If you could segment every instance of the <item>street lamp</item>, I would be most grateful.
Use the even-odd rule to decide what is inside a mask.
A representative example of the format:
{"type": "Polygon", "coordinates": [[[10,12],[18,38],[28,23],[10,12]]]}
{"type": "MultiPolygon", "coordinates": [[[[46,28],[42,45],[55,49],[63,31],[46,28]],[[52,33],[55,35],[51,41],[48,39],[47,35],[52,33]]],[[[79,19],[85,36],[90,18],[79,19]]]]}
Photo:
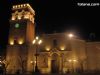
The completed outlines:
{"type": "Polygon", "coordinates": [[[38,51],[38,47],[42,42],[43,41],[38,38],[40,37],[36,37],[32,42],[32,44],[36,46],[36,54],[35,52],[36,63],[35,68],[35,72],[39,72],[38,66],[37,65],[37,61],[38,51]]]}
{"type": "Polygon", "coordinates": [[[70,39],[74,37],[74,34],[70,33],[69,32],[68,36],[70,39]]]}

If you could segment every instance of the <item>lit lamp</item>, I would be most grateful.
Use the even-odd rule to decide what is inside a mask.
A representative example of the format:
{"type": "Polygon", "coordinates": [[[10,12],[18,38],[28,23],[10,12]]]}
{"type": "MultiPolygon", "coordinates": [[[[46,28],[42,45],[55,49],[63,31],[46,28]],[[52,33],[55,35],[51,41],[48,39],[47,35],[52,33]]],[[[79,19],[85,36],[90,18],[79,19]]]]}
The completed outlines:
{"type": "Polygon", "coordinates": [[[23,5],[20,6],[23,7],[23,5]]]}
{"type": "Polygon", "coordinates": [[[28,19],[29,17],[28,13],[27,15],[24,16],[25,19],[28,19]]]}
{"type": "Polygon", "coordinates": [[[12,7],[15,8],[15,6],[12,7]]]}
{"type": "Polygon", "coordinates": [[[60,48],[62,51],[65,50],[65,46],[61,46],[60,48]]]}
{"type": "Polygon", "coordinates": [[[12,16],[12,20],[15,20],[15,16],[12,16]]]}
{"type": "Polygon", "coordinates": [[[69,34],[68,35],[69,38],[73,38],[75,36],[71,33],[69,34]]]}
{"type": "Polygon", "coordinates": [[[21,41],[19,41],[20,46],[22,44],[24,43],[21,41]]]}
{"type": "Polygon", "coordinates": [[[17,8],[17,4],[15,7],[17,8]]]}
{"type": "Polygon", "coordinates": [[[49,49],[51,48],[46,48],[47,51],[51,50],[49,49]]]}
{"type": "Polygon", "coordinates": [[[3,62],[1,58],[1,55],[0,57],[0,67],[3,67],[3,62]]]}
{"type": "Polygon", "coordinates": [[[2,63],[2,61],[0,59],[0,63],[2,63]]]}
{"type": "Polygon", "coordinates": [[[36,59],[35,72],[38,72],[39,70],[37,64],[37,60],[38,52],[37,54],[38,47],[42,42],[43,41],[38,38],[40,37],[36,37],[33,41],[32,44],[36,46],[36,54],[35,55],[36,59]]]}
{"type": "Polygon", "coordinates": [[[30,61],[31,65],[32,63],[33,69],[34,71],[34,61],[30,61]]]}
{"type": "Polygon", "coordinates": [[[18,8],[20,8],[20,5],[18,5],[18,8]]]}
{"type": "Polygon", "coordinates": [[[11,40],[10,43],[10,45],[14,45],[14,41],[11,40]]]}
{"type": "Polygon", "coordinates": [[[18,19],[20,20],[21,19],[21,15],[18,15],[18,19]]]}
{"type": "Polygon", "coordinates": [[[50,47],[48,46],[45,47],[46,51],[50,51],[50,47]]]}
{"type": "Polygon", "coordinates": [[[72,62],[71,58],[70,60],[67,61],[72,62]]]}
{"type": "Polygon", "coordinates": [[[26,6],[26,4],[22,5],[25,6],[26,6]]]}
{"type": "Polygon", "coordinates": [[[0,59],[0,67],[2,67],[2,61],[0,59]]]}
{"type": "Polygon", "coordinates": [[[20,45],[23,44],[24,40],[23,42],[23,39],[19,39],[18,41],[18,45],[19,43],[20,45]]]}

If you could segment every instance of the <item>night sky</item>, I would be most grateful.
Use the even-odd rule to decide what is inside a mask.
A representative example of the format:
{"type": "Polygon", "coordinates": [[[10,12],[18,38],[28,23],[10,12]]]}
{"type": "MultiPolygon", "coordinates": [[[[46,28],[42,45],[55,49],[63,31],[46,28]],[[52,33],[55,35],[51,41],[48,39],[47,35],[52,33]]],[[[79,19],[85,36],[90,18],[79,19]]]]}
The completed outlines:
{"type": "MultiPolygon", "coordinates": [[[[5,48],[7,44],[9,28],[9,20],[11,16],[11,11],[12,5],[17,4],[25,3],[29,3],[32,6],[36,13],[35,17],[36,27],[37,30],[36,30],[38,34],[45,33],[63,32],[74,32],[76,36],[80,37],[87,40],[92,38],[98,41],[100,41],[100,14],[99,9],[100,11],[100,6],[94,6],[96,7],[90,6],[79,6],[76,4],[80,2],[77,0],[46,0],[15,0],[6,0],[1,2],[1,0],[0,1],[0,32],[0,44],[2,48],[5,48]]],[[[95,0],[94,0],[94,2],[99,2],[95,0]]],[[[86,1],[84,2],[88,3],[86,1]]],[[[87,1],[89,2],[88,0],[87,1]]]]}

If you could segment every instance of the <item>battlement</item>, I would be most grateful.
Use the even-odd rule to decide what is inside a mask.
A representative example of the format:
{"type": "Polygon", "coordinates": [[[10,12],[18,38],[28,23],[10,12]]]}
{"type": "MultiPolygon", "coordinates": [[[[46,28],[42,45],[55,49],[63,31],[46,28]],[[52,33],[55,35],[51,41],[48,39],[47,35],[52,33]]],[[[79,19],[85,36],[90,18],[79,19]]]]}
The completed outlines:
{"type": "Polygon", "coordinates": [[[32,14],[33,13],[34,15],[35,12],[31,6],[29,6],[31,5],[27,3],[27,4],[14,5],[13,4],[12,10],[25,9],[26,8],[30,10],[32,14]]]}
{"type": "Polygon", "coordinates": [[[34,23],[34,18],[35,12],[31,6],[27,3],[27,4],[14,5],[12,8],[12,9],[14,12],[12,14],[11,20],[17,20],[28,19],[34,23]]]}

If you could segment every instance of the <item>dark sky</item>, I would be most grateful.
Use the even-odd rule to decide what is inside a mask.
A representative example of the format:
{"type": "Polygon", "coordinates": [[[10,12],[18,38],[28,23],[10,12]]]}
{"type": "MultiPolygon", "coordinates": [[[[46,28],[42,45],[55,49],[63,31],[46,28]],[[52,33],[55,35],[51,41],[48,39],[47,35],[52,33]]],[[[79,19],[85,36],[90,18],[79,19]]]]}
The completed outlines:
{"type": "MultiPolygon", "coordinates": [[[[76,35],[77,36],[81,37],[85,39],[89,39],[90,33],[91,33],[95,34],[95,38],[96,40],[100,40],[100,26],[99,28],[100,22],[100,14],[99,9],[100,11],[100,6],[94,6],[96,7],[90,6],[79,6],[76,4],[80,2],[77,0],[6,0],[1,2],[1,0],[0,1],[0,23],[1,21],[0,26],[1,26],[0,29],[0,44],[2,47],[6,47],[8,37],[9,25],[9,20],[11,16],[11,9],[12,5],[17,4],[26,3],[30,3],[31,7],[32,6],[36,13],[35,20],[37,28],[37,33],[52,33],[56,31],[57,32],[74,32],[76,35]]],[[[86,1],[83,1],[87,3],[87,1],[89,2],[90,3],[91,1],[88,1],[88,0],[86,1]]],[[[94,2],[99,2],[96,0],[94,0],[94,2]]]]}

